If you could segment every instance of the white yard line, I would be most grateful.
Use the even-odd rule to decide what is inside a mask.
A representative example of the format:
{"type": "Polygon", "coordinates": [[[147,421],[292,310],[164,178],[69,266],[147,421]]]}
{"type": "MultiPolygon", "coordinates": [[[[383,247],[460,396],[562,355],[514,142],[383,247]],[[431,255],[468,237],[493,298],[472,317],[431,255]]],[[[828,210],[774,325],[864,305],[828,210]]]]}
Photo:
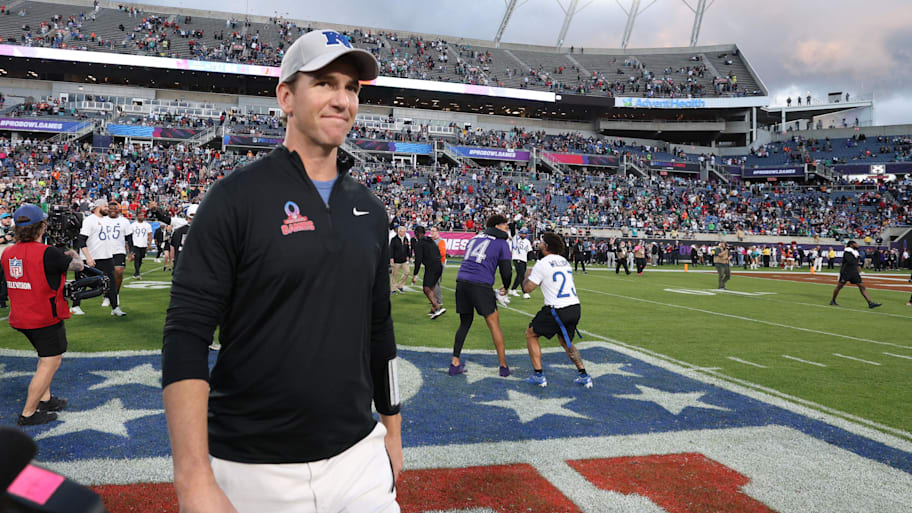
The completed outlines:
{"type": "Polygon", "coordinates": [[[883,354],[899,358],[912,360],[912,356],[901,355],[887,352],[883,352],[883,354]]]}
{"type": "Polygon", "coordinates": [[[752,366],[759,368],[769,368],[766,366],[762,365],[735,357],[731,356],[726,357],[733,361],[744,364],[752,366]]]}
{"type": "Polygon", "coordinates": [[[673,308],[675,308],[750,322],[805,332],[814,333],[834,337],[905,349],[912,349],[912,346],[909,346],[846,335],[779,323],[737,315],[718,312],[680,305],[645,299],[636,297],[610,293],[591,289],[585,289],[577,287],[578,290],[615,297],[628,300],[648,303],[673,308]]]}
{"type": "Polygon", "coordinates": [[[864,363],[872,365],[878,366],[882,365],[879,363],[870,361],[854,357],[843,355],[839,353],[831,353],[835,356],[864,363]]]}
{"type": "Polygon", "coordinates": [[[827,367],[826,365],[821,363],[804,360],[799,358],[788,355],[780,355],[785,358],[803,363],[817,366],[822,367],[827,367]]]}

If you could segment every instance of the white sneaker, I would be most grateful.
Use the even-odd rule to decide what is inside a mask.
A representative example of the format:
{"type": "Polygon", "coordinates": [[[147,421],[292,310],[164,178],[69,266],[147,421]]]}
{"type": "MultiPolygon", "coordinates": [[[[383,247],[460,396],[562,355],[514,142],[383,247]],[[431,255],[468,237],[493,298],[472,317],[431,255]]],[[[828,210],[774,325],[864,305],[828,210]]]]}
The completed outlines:
{"type": "Polygon", "coordinates": [[[121,310],[119,306],[116,308],[112,309],[111,314],[113,316],[118,316],[118,317],[122,316],[126,316],[126,313],[121,310]]]}
{"type": "Polygon", "coordinates": [[[161,259],[159,258],[155,258],[154,261],[156,263],[161,263],[161,259]]]}
{"type": "Polygon", "coordinates": [[[81,308],[80,306],[75,306],[70,308],[70,313],[73,315],[85,315],[85,313],[81,308]]]}
{"type": "Polygon", "coordinates": [[[209,349],[215,351],[217,351],[221,349],[221,344],[216,342],[213,342],[213,343],[209,345],[209,349]]]}
{"type": "Polygon", "coordinates": [[[101,305],[102,307],[106,307],[110,306],[110,302],[109,298],[106,297],[103,301],[101,305]]]}
{"type": "Polygon", "coordinates": [[[516,289],[511,289],[509,292],[510,295],[517,297],[520,295],[516,289]]]}
{"type": "Polygon", "coordinates": [[[524,293],[522,297],[525,299],[529,299],[531,298],[530,294],[526,293],[524,293]]]}

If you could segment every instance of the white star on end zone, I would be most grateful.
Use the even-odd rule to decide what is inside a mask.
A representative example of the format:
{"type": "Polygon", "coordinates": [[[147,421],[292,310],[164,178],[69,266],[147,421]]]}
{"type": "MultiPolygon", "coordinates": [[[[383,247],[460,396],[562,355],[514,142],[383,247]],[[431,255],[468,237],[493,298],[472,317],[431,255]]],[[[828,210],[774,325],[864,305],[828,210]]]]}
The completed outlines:
{"type": "Polygon", "coordinates": [[[105,378],[103,382],[91,386],[87,390],[93,390],[115,386],[123,385],[136,384],[148,386],[155,388],[161,388],[161,371],[156,370],[151,364],[147,363],[124,371],[90,371],[91,374],[105,378]]]}
{"type": "Polygon", "coordinates": [[[681,393],[667,392],[657,389],[640,385],[635,386],[640,390],[640,394],[613,394],[613,397],[621,399],[628,399],[640,401],[653,402],[674,415],[678,415],[685,409],[689,407],[720,410],[721,411],[731,411],[730,409],[701,402],[699,401],[707,392],[687,392],[681,393]]]}
{"type": "MultiPolygon", "coordinates": [[[[588,373],[593,380],[606,375],[614,375],[634,377],[642,377],[642,375],[629,371],[621,369],[628,366],[628,363],[598,363],[584,362],[588,373]]],[[[569,364],[550,365],[549,368],[556,368],[577,370],[575,365],[569,364]]]]}
{"type": "Polygon", "coordinates": [[[27,376],[33,376],[35,372],[29,371],[11,371],[7,372],[5,364],[0,364],[0,379],[13,378],[27,376]]]}
{"type": "Polygon", "coordinates": [[[481,402],[479,404],[501,407],[513,410],[519,418],[520,422],[524,424],[549,414],[570,417],[589,419],[589,417],[563,407],[567,404],[577,399],[575,398],[542,398],[512,390],[507,390],[508,399],[504,400],[481,402]]]}
{"type": "Polygon", "coordinates": [[[164,410],[131,410],[125,409],[119,398],[114,398],[103,405],[91,410],[79,411],[63,411],[58,413],[58,418],[62,423],[34,437],[35,440],[39,440],[82,431],[95,431],[128,438],[129,435],[125,424],[130,421],[145,417],[164,413],[164,410]]]}

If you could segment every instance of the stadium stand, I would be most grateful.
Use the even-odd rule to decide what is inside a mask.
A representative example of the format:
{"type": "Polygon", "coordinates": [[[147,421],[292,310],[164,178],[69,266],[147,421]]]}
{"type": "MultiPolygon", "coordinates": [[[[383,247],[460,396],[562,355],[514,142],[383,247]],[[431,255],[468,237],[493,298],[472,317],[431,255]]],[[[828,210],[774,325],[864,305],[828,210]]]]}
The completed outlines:
{"type": "MultiPolygon", "coordinates": [[[[736,46],[654,50],[604,51],[569,54],[565,50],[525,45],[494,45],[447,38],[439,35],[402,34],[370,28],[352,28],[345,32],[354,45],[372,51],[381,63],[381,74],[387,76],[540,90],[573,94],[603,96],[684,97],[765,95],[736,46]]],[[[217,19],[171,13],[164,7],[153,12],[121,3],[118,9],[25,1],[15,15],[0,16],[0,34],[11,44],[125,53],[276,66],[280,64],[282,50],[314,25],[273,18],[266,23],[233,18],[217,19]]]]}

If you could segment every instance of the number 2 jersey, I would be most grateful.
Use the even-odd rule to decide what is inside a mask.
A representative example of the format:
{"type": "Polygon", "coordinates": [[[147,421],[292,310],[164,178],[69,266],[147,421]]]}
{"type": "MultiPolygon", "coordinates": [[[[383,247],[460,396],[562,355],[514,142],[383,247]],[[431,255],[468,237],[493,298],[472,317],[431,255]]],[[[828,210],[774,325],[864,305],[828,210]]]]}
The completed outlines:
{"type": "Polygon", "coordinates": [[[495,277],[495,272],[499,265],[500,261],[505,260],[511,263],[511,253],[506,233],[496,228],[489,228],[468,241],[465,254],[457,275],[457,280],[461,280],[490,285],[494,285],[495,277]]]}
{"type": "Polygon", "coordinates": [[[573,305],[580,304],[575,288],[571,264],[562,256],[551,254],[546,256],[537,262],[528,278],[532,282],[536,284],[541,288],[544,298],[544,305],[556,308],[562,308],[573,305]]]}

